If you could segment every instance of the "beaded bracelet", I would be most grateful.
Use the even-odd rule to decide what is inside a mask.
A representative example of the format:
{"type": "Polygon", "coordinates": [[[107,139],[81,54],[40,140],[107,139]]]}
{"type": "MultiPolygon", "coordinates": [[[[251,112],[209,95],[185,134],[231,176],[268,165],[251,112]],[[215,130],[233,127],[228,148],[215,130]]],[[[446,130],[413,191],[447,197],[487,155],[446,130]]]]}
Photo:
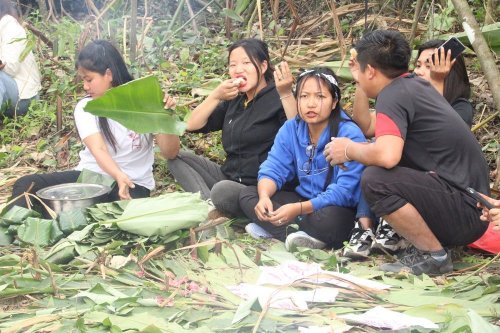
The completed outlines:
{"type": "Polygon", "coordinates": [[[280,96],[280,100],[282,100],[291,96],[292,96],[292,93],[289,94],[285,96],[281,97],[280,96]]]}

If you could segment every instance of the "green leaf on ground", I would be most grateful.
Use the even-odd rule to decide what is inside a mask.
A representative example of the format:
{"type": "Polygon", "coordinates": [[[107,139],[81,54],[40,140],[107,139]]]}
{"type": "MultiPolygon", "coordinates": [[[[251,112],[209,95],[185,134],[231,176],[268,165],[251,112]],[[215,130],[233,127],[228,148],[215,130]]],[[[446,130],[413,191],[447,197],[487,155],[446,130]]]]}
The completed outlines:
{"type": "Polygon", "coordinates": [[[56,220],[51,220],[29,217],[28,217],[24,223],[18,229],[18,236],[21,241],[25,243],[31,244],[37,246],[44,247],[53,244],[63,237],[63,235],[58,226],[56,220]]]}
{"type": "Polygon", "coordinates": [[[123,213],[118,219],[102,222],[100,223],[112,223],[122,230],[135,234],[149,237],[155,235],[164,236],[180,229],[186,229],[194,226],[206,219],[208,212],[208,206],[206,202],[200,199],[199,194],[185,193],[174,192],[176,193],[168,193],[155,198],[135,199],[130,201],[123,213]]]}

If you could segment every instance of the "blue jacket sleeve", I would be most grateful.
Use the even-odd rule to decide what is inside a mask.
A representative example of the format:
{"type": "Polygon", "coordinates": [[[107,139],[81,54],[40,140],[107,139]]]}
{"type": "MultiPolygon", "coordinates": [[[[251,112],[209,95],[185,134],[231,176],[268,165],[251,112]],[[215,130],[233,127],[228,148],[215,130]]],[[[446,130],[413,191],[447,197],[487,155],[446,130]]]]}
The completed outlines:
{"type": "MultiPolygon", "coordinates": [[[[333,172],[332,179],[326,190],[311,200],[313,207],[315,211],[323,208],[327,206],[356,207],[358,203],[361,192],[360,185],[360,181],[364,166],[358,162],[353,161],[345,163],[347,169],[343,170],[336,166],[334,167],[333,172]]],[[[349,138],[355,142],[366,142],[364,135],[356,124],[350,121],[340,123],[338,137],[345,137],[349,138]]]]}
{"type": "Polygon", "coordinates": [[[273,180],[276,184],[278,191],[282,188],[284,184],[294,179],[296,172],[295,161],[292,142],[296,139],[294,129],[294,119],[287,121],[280,129],[277,134],[273,146],[269,152],[266,160],[260,165],[258,176],[258,180],[265,178],[273,180]]]}

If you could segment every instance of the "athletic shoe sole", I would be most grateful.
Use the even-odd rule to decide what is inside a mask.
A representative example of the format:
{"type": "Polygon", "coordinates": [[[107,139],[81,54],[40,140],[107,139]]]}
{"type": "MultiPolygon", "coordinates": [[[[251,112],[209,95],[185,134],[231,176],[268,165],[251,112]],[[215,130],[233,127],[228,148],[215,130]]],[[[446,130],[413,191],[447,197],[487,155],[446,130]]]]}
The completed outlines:
{"type": "Polygon", "coordinates": [[[326,247],[325,243],[308,235],[302,231],[298,231],[287,236],[285,243],[285,247],[288,251],[292,251],[299,247],[302,247],[314,249],[322,249],[326,247]]]}

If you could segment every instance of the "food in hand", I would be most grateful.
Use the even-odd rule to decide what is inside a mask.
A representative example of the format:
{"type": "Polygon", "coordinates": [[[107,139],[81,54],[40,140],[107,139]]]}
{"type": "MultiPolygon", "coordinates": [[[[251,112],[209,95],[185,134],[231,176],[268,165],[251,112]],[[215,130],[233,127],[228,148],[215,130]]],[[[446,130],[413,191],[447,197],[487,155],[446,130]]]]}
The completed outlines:
{"type": "Polygon", "coordinates": [[[236,86],[240,86],[245,80],[242,78],[235,78],[237,79],[233,80],[233,84],[236,86]]]}
{"type": "Polygon", "coordinates": [[[350,51],[351,60],[352,59],[356,59],[357,55],[357,52],[355,48],[351,48],[350,51]]]}

